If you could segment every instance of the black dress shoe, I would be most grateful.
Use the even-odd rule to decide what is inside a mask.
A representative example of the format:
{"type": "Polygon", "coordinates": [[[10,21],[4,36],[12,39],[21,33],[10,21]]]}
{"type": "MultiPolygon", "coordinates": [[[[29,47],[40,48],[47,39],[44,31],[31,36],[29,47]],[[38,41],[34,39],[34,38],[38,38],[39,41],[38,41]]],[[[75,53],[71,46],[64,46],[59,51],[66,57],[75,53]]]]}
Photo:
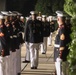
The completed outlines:
{"type": "Polygon", "coordinates": [[[34,69],[34,67],[31,67],[31,69],[34,69]]]}
{"type": "Polygon", "coordinates": [[[34,69],[37,69],[37,67],[34,67],[34,69]]]}
{"type": "Polygon", "coordinates": [[[42,54],[47,54],[43,52],[42,54]]]}
{"type": "Polygon", "coordinates": [[[16,74],[19,75],[21,75],[21,73],[16,74]]]}
{"type": "Polygon", "coordinates": [[[30,61],[26,60],[24,61],[22,62],[24,63],[30,63],[30,61]]]}
{"type": "Polygon", "coordinates": [[[31,69],[37,69],[37,67],[31,67],[31,69]]]}

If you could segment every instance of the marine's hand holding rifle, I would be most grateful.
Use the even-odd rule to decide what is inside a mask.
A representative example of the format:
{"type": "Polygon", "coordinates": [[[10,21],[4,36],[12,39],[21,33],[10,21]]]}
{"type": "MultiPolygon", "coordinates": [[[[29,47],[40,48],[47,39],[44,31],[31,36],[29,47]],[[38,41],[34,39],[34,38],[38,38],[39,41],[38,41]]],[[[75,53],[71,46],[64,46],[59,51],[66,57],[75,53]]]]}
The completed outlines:
{"type": "Polygon", "coordinates": [[[60,50],[59,56],[62,60],[62,56],[63,50],[60,50]]]}
{"type": "Polygon", "coordinates": [[[1,56],[4,57],[4,50],[1,51],[1,56]]]}

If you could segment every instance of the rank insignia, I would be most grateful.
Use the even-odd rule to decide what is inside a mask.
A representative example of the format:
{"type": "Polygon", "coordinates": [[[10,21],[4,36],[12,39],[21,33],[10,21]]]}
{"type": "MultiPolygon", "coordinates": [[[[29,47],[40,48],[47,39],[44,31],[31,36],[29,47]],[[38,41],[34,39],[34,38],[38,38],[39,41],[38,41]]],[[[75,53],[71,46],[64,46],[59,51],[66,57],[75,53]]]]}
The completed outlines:
{"type": "Polygon", "coordinates": [[[65,39],[65,35],[63,34],[61,34],[60,39],[63,40],[65,39]]]}

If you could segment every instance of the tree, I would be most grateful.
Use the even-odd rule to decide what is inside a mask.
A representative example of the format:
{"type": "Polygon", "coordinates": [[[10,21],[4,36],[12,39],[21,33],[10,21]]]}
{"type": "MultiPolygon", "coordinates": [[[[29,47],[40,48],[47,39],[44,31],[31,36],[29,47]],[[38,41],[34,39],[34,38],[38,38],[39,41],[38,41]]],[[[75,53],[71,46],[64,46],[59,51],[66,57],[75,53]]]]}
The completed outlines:
{"type": "Polygon", "coordinates": [[[41,11],[43,13],[41,14],[52,15],[58,10],[64,11],[63,10],[64,0],[38,0],[36,4],[35,9],[37,12],[41,11]]]}
{"type": "Polygon", "coordinates": [[[65,12],[69,14],[71,17],[72,15],[72,23],[71,21],[72,25],[72,32],[71,36],[72,40],[71,44],[69,46],[70,52],[68,57],[69,67],[69,75],[76,75],[76,1],[74,0],[65,0],[65,3],[64,8],[65,12]]]}
{"type": "Polygon", "coordinates": [[[64,10],[71,16],[74,17],[76,14],[76,2],[73,0],[65,0],[64,10]]]}
{"type": "Polygon", "coordinates": [[[38,0],[35,7],[35,11],[40,12],[42,12],[42,14],[49,15],[52,13],[52,3],[51,5],[52,1],[53,0],[38,0]]]}
{"type": "Polygon", "coordinates": [[[57,11],[58,10],[63,11],[64,9],[63,5],[64,7],[64,1],[66,0],[53,0],[52,8],[53,12],[57,11]]]}

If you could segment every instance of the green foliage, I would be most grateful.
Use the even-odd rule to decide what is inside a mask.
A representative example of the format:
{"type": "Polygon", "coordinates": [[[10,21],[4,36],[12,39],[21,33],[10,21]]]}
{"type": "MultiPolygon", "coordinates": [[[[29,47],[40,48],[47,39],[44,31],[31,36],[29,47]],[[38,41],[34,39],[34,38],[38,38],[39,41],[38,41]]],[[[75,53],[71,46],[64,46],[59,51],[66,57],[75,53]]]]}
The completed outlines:
{"type": "Polygon", "coordinates": [[[72,25],[72,32],[71,37],[72,41],[69,47],[70,51],[69,55],[68,55],[69,69],[69,75],[76,75],[76,1],[74,0],[65,0],[65,3],[64,8],[65,12],[69,14],[71,17],[72,15],[72,23],[71,21],[72,25]]]}
{"type": "Polygon", "coordinates": [[[35,10],[38,12],[42,12],[42,14],[50,15],[52,13],[51,8],[51,1],[49,0],[38,0],[36,6],[35,5],[35,10]]]}
{"type": "Polygon", "coordinates": [[[72,28],[72,32],[71,36],[72,40],[70,47],[69,45],[70,52],[68,57],[69,67],[69,71],[70,75],[74,75],[76,74],[76,21],[76,17],[72,19],[72,23],[73,27],[72,28]],[[75,74],[74,74],[74,73],[75,73],[75,74]]]}
{"type": "Polygon", "coordinates": [[[55,11],[59,10],[63,11],[64,7],[63,9],[64,1],[65,0],[53,0],[53,2],[52,9],[54,13],[55,11]]]}
{"type": "Polygon", "coordinates": [[[65,0],[64,10],[71,16],[74,17],[76,14],[76,3],[72,0],[65,0]]]}
{"type": "Polygon", "coordinates": [[[50,15],[54,13],[58,10],[63,10],[64,0],[38,0],[36,6],[35,5],[35,9],[37,12],[41,11],[42,13],[43,14],[50,15]]]}

